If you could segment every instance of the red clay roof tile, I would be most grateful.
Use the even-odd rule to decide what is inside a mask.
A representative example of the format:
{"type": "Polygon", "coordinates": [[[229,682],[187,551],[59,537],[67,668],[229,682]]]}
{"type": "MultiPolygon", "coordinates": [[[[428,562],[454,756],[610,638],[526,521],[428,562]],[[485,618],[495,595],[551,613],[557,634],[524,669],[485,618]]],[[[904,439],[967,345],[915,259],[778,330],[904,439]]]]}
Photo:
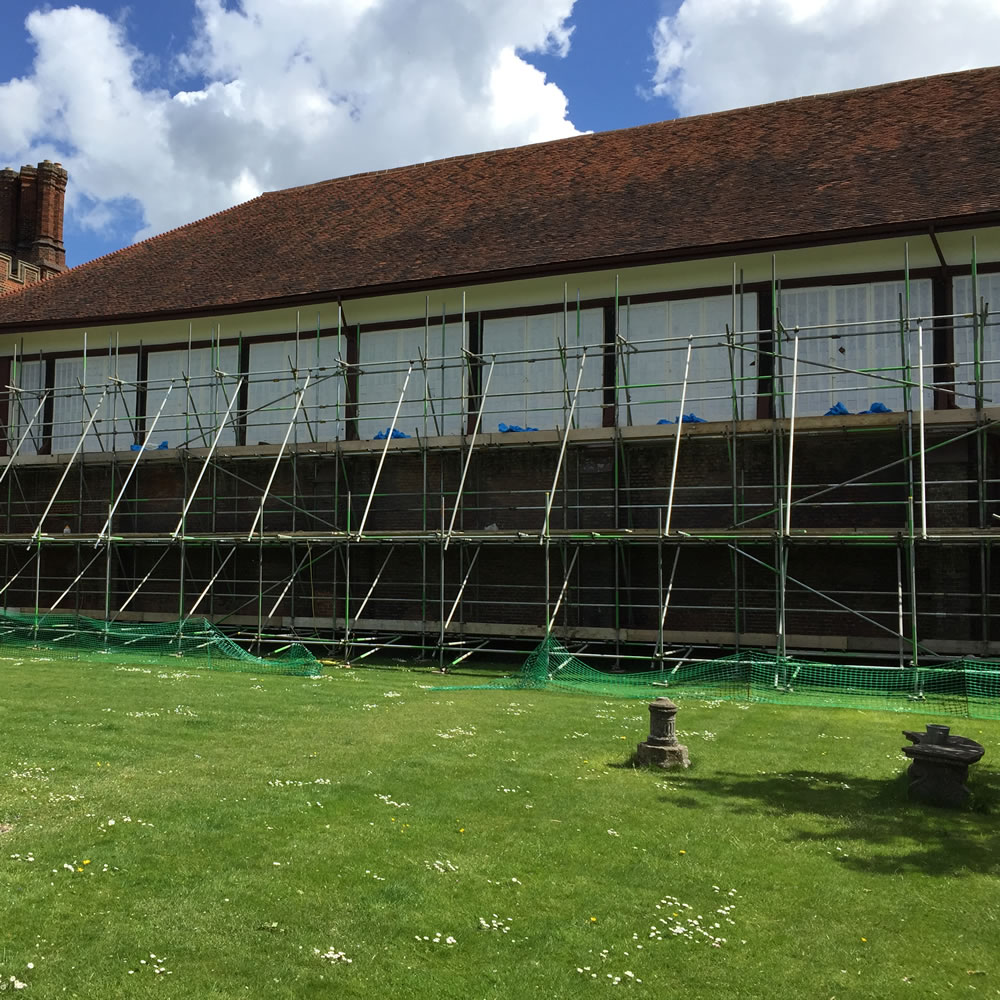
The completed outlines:
{"type": "Polygon", "coordinates": [[[77,267],[43,283],[0,298],[0,328],[72,325],[154,315],[201,312],[463,281],[732,250],[807,237],[873,233],[903,224],[1000,218],[1000,68],[987,68],[796,100],[345,177],[272,193],[77,267]]]}

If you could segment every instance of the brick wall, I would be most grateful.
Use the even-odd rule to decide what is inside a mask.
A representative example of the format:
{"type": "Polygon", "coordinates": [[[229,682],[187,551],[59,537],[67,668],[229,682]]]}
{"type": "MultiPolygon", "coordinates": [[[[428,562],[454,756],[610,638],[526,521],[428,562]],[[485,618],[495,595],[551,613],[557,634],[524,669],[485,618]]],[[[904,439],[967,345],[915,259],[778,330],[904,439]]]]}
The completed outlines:
{"type": "MultiPolygon", "coordinates": [[[[240,540],[197,613],[215,616],[257,616],[259,577],[263,582],[265,615],[330,620],[354,617],[371,589],[362,622],[395,621],[434,635],[440,626],[442,571],[445,616],[466,580],[450,632],[460,634],[466,622],[544,628],[546,617],[546,547],[537,543],[558,458],[558,448],[503,444],[474,452],[456,530],[500,529],[467,545],[457,541],[445,552],[433,533],[448,527],[465,458],[461,451],[394,450],[387,456],[366,525],[366,535],[385,533],[382,543],[351,544],[319,537],[359,526],[379,461],[378,452],[284,456],[262,515],[265,532],[309,532],[318,537],[262,546],[245,541],[275,456],[236,451],[209,471],[187,516],[187,533],[227,535],[240,540]],[[512,531],[523,533],[515,544],[498,536],[512,531]],[[426,544],[405,533],[425,533],[426,544]]],[[[553,607],[577,551],[556,628],[657,631],[670,578],[674,577],[665,629],[682,634],[750,633],[773,637],[776,630],[778,542],[773,532],[785,463],[770,437],[742,437],[735,452],[725,436],[692,436],[681,443],[672,529],[707,534],[742,522],[766,532],[755,538],[656,538],[667,506],[674,440],[572,445],[552,504],[551,527],[573,535],[548,546],[549,608],[553,607]],[[735,516],[732,484],[738,482],[735,516]]],[[[796,438],[794,498],[826,491],[793,512],[784,622],[787,634],[894,644],[902,582],[905,633],[909,634],[910,578],[907,538],[910,510],[903,437],[897,429],[850,435],[839,430],[796,438]],[[800,528],[827,529],[838,538],[793,537],[800,528]],[[829,488],[828,484],[890,465],[854,484],[829,488]],[[821,597],[827,594],[860,616],[821,597]]],[[[184,601],[180,601],[181,554],[154,541],[173,530],[203,461],[182,452],[145,456],[116,512],[111,602],[116,609],[159,558],[160,564],[129,610],[173,617],[206,587],[235,542],[185,546],[184,601]]],[[[987,544],[966,539],[950,544],[915,542],[918,630],[923,641],[992,639],[983,616],[997,612],[1000,572],[987,544]]],[[[969,435],[930,453],[929,519],[932,530],[967,527],[992,514],[1000,454],[993,440],[969,435]],[[977,502],[979,469],[987,483],[982,513],[977,502]]],[[[74,532],[97,533],[104,523],[112,487],[119,490],[127,464],[88,454],[69,476],[42,529],[59,537],[66,523],[74,532]]],[[[0,523],[7,534],[31,535],[64,467],[35,458],[19,468],[0,507],[0,523]]],[[[41,605],[58,597],[93,554],[93,544],[66,542],[43,551],[41,605]]],[[[34,606],[34,572],[26,546],[6,546],[7,580],[23,569],[6,594],[9,606],[34,606]]],[[[63,609],[103,609],[106,563],[100,558],[62,602],[63,609]]]]}
{"type": "Polygon", "coordinates": [[[67,174],[60,164],[46,160],[36,166],[22,166],[18,174],[10,168],[0,169],[0,295],[65,271],[65,250],[63,242],[64,206],[67,174]]]}

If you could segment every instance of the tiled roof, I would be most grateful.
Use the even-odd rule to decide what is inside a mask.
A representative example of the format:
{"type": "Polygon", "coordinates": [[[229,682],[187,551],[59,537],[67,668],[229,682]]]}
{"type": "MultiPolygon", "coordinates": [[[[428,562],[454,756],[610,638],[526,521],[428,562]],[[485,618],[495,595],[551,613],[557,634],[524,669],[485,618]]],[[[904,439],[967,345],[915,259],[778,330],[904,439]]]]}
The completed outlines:
{"type": "Polygon", "coordinates": [[[0,298],[0,329],[30,325],[62,326],[160,314],[186,313],[432,285],[604,264],[618,266],[633,262],[761,247],[813,236],[864,236],[919,222],[1000,218],[1000,68],[987,68],[665,122],[348,177],[271,193],[78,267],[42,283],[0,298]]]}

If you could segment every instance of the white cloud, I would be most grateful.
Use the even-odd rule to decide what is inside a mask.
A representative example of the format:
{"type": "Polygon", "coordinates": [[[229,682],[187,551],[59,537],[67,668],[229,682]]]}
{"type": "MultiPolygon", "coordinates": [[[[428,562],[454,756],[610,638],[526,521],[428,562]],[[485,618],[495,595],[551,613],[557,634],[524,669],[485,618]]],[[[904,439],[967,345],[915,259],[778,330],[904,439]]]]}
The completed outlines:
{"type": "Polygon", "coordinates": [[[661,17],[655,28],[653,94],[669,98],[681,114],[694,114],[994,64],[1000,47],[1000,3],[996,0],[683,0],[675,15],[661,17]]]}
{"type": "Polygon", "coordinates": [[[198,0],[195,41],[178,66],[197,86],[174,92],[144,85],[140,72],[151,54],[133,49],[122,26],[94,10],[78,6],[29,14],[24,24],[38,52],[30,75],[0,84],[0,161],[17,163],[47,157],[61,160],[72,175],[69,209],[84,226],[121,222],[123,206],[137,201],[144,220],[140,238],[207,215],[264,191],[360,171],[575,134],[563,92],[517,54],[522,51],[567,52],[571,30],[566,24],[575,0],[308,0],[243,0],[238,6],[218,0],[198,0]]]}

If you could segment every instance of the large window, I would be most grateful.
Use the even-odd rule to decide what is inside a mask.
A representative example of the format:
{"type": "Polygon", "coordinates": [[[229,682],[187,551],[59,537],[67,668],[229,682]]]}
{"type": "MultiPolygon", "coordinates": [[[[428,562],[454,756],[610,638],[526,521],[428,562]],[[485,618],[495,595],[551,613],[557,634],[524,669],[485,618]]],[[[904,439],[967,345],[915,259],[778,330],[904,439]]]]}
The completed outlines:
{"type": "MultiPolygon", "coordinates": [[[[984,401],[986,405],[997,405],[1000,401],[1000,273],[991,273],[977,277],[977,295],[979,302],[975,303],[975,312],[980,313],[984,302],[988,311],[983,337],[981,361],[984,401]]],[[[975,339],[974,326],[971,317],[956,320],[954,331],[954,349],[956,406],[975,406],[975,339]]],[[[970,276],[954,278],[954,310],[956,314],[973,313],[972,280],[970,276]]]]}
{"type": "MultiPolygon", "coordinates": [[[[778,390],[790,394],[794,336],[800,337],[796,411],[801,415],[823,414],[840,403],[851,413],[866,411],[876,402],[896,412],[904,408],[904,383],[907,360],[911,367],[911,381],[917,382],[917,336],[915,329],[905,337],[905,352],[900,333],[900,304],[906,288],[902,281],[895,281],[782,290],[780,302],[780,321],[786,333],[780,366],[785,378],[778,381],[778,390]]],[[[933,315],[931,280],[911,280],[909,316],[914,320],[933,315]]],[[[924,331],[925,382],[931,382],[933,356],[931,335],[924,331]]],[[[927,388],[924,399],[925,406],[933,406],[933,393],[927,388]]],[[[910,406],[918,406],[916,391],[911,389],[910,406]]]]}
{"type": "Polygon", "coordinates": [[[738,298],[735,319],[735,347],[731,352],[725,331],[734,327],[732,296],[701,297],[621,306],[619,312],[619,333],[622,338],[617,370],[619,422],[652,425],[663,419],[677,421],[683,393],[685,411],[707,421],[733,419],[734,397],[739,418],[756,416],[753,401],[758,386],[754,352],[738,348],[755,346],[754,340],[743,341],[742,331],[757,329],[757,294],[747,293],[738,298]],[[688,365],[688,344],[692,354],[688,365]]]}
{"type": "MultiPolygon", "coordinates": [[[[148,387],[146,403],[147,429],[162,405],[163,409],[155,428],[152,444],[167,442],[168,447],[207,447],[211,445],[218,425],[223,419],[238,382],[238,349],[234,346],[218,348],[181,349],[151,352],[148,358],[148,387]]],[[[221,444],[235,444],[235,409],[220,439],[221,444]]]]}
{"type": "Polygon", "coordinates": [[[74,452],[89,423],[83,446],[86,451],[106,451],[127,450],[135,441],[137,412],[135,384],[137,373],[137,358],[135,353],[122,354],[116,359],[103,355],[57,359],[55,363],[52,429],[52,453],[74,452]]]}
{"type": "Polygon", "coordinates": [[[358,431],[360,439],[369,439],[389,429],[405,383],[406,389],[395,426],[396,430],[411,436],[461,433],[463,425],[467,365],[462,359],[464,332],[461,324],[447,324],[444,329],[418,327],[395,330],[361,332],[359,347],[359,362],[361,370],[358,389],[359,410],[358,431]]]}
{"type": "Polygon", "coordinates": [[[37,454],[42,447],[44,426],[44,408],[39,410],[45,388],[45,363],[40,360],[18,362],[12,378],[17,389],[11,395],[9,414],[7,455],[11,454],[27,431],[27,435],[21,447],[21,454],[37,454]]]}
{"type": "Polygon", "coordinates": [[[290,441],[334,441],[343,435],[346,388],[338,360],[338,337],[300,338],[298,344],[293,340],[251,343],[246,444],[280,443],[284,440],[297,403],[297,390],[309,380],[290,441]],[[291,374],[294,368],[297,378],[291,374]]]}
{"type": "Polygon", "coordinates": [[[547,429],[565,426],[582,364],[583,370],[572,423],[579,427],[593,427],[602,425],[603,383],[603,310],[583,309],[578,316],[575,310],[485,320],[483,331],[483,384],[485,388],[491,360],[496,359],[484,408],[483,429],[495,433],[500,424],[547,429]]]}

